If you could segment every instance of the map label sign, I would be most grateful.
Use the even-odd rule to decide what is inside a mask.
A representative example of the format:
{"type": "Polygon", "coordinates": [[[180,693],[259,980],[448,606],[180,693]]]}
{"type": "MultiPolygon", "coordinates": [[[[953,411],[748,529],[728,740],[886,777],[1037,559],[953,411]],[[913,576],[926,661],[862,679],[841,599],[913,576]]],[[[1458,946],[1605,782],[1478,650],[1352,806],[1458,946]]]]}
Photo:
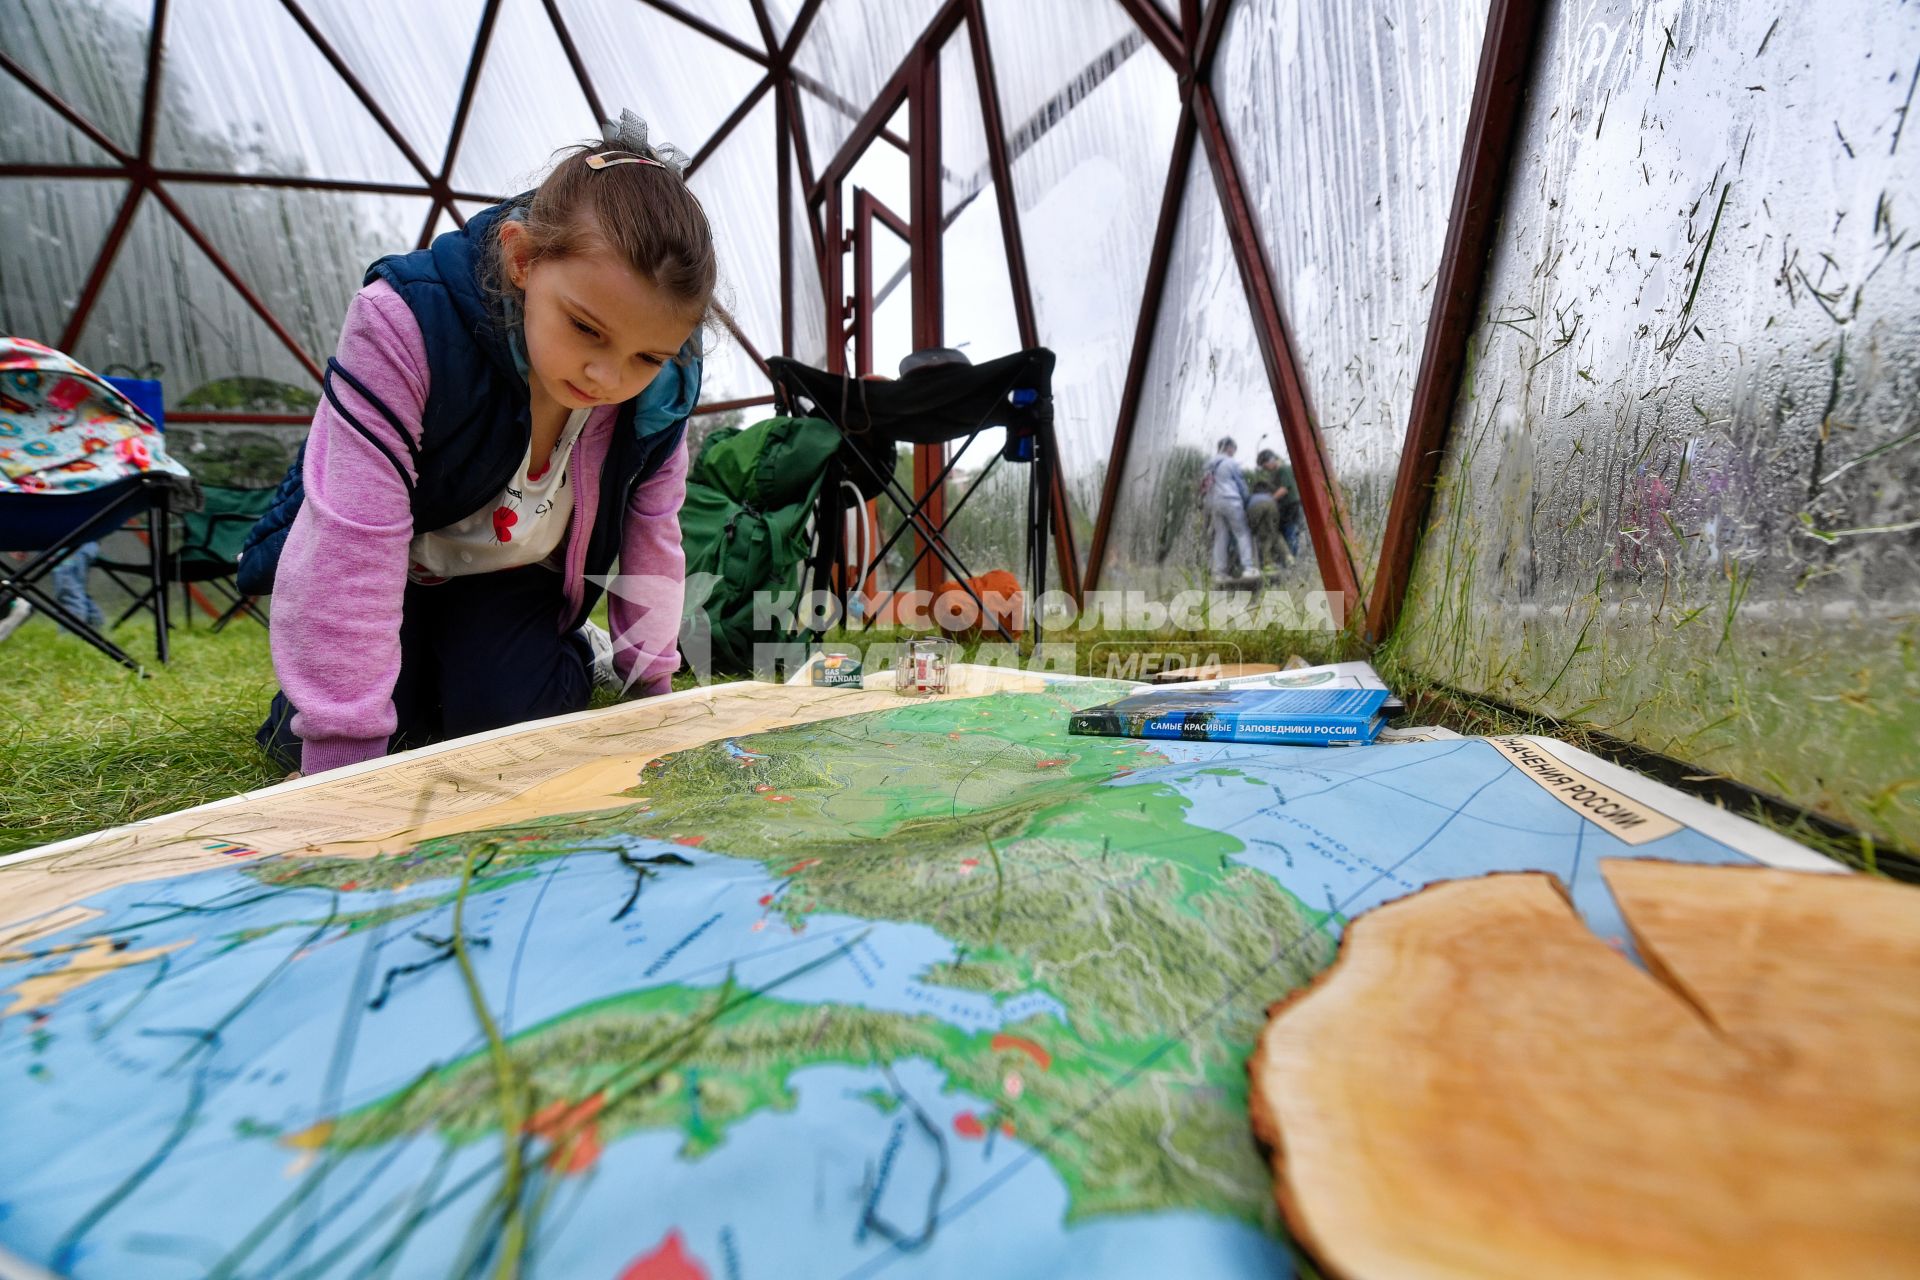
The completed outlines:
{"type": "Polygon", "coordinates": [[[1630,845],[1639,846],[1680,831],[1682,823],[1620,791],[1570,767],[1545,750],[1519,736],[1495,736],[1486,740],[1514,763],[1521,772],[1569,808],[1630,845]]]}

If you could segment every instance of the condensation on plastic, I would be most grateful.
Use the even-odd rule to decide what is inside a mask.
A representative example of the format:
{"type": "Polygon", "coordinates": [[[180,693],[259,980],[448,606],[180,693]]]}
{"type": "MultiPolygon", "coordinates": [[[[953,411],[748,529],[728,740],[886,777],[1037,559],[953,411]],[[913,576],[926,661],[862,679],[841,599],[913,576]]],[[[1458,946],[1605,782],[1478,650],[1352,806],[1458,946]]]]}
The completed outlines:
{"type": "Polygon", "coordinates": [[[110,165],[115,163],[111,155],[65,121],[49,106],[11,76],[0,76],[0,163],[110,165]]]}
{"type": "Polygon", "coordinates": [[[1562,3],[1550,9],[1517,142],[1511,182],[1436,503],[1399,636],[1408,659],[1447,682],[1585,723],[1875,831],[1920,844],[1920,498],[1920,139],[1907,115],[1920,58],[1920,8],[1838,0],[1825,5],[1562,3]]]}
{"type": "Polygon", "coordinates": [[[803,363],[823,368],[826,362],[826,331],[825,304],[817,254],[806,202],[803,182],[796,155],[789,159],[790,191],[792,310],[794,345],[789,355],[803,363]]]}
{"type": "Polygon", "coordinates": [[[1175,73],[1114,4],[1094,8],[1096,22],[1082,26],[1057,9],[989,0],[987,28],[997,79],[1040,343],[1055,351],[1055,431],[1083,571],[1105,478],[1179,111],[1175,73]]]}
{"type": "MultiPolygon", "coordinates": [[[[72,355],[82,363],[102,372],[121,372],[123,367],[161,378],[169,408],[176,407],[210,384],[237,378],[262,379],[312,392],[319,390],[312,376],[239,295],[156,200],[144,199],[72,355]]],[[[258,232],[277,249],[285,232],[262,226],[258,232]]]]}
{"type": "MultiPolygon", "coordinates": [[[[967,176],[959,186],[943,185],[943,191],[954,197],[945,209],[943,221],[942,331],[944,344],[964,351],[976,364],[1022,349],[998,210],[997,190],[988,170],[985,128],[969,44],[963,29],[942,48],[941,59],[942,164],[949,171],[965,168],[967,176]]],[[[998,448],[1000,432],[982,436],[980,441],[998,448]]]]}
{"type": "MultiPolygon", "coordinates": [[[[560,9],[607,114],[616,118],[624,107],[648,120],[652,140],[670,142],[692,157],[765,74],[759,66],[660,11],[639,3],[607,4],[602,0],[561,0],[560,9]]],[[[751,43],[758,48],[761,43],[756,30],[751,43]]]]}
{"type": "MultiPolygon", "coordinates": [[[[1137,589],[1159,593],[1208,588],[1211,576],[1211,529],[1198,485],[1220,437],[1232,436],[1241,466],[1250,469],[1260,449],[1285,450],[1277,414],[1219,202],[1202,148],[1196,145],[1186,176],[1186,186],[1133,437],[1120,485],[1106,560],[1099,581],[1101,589],[1137,589]]],[[[1282,577],[1287,585],[1316,590],[1321,585],[1309,542],[1302,538],[1300,556],[1282,577]]]]}
{"type": "Polygon", "coordinates": [[[414,184],[423,180],[282,6],[239,0],[178,0],[168,7],[162,68],[162,102],[155,128],[155,163],[161,167],[227,173],[255,173],[414,184]]]}
{"type": "Polygon", "coordinates": [[[8,0],[0,6],[0,46],[42,84],[47,86],[128,153],[137,149],[152,7],[151,0],[8,0]]]}
{"type": "Polygon", "coordinates": [[[1143,41],[1131,17],[1113,0],[1079,0],[1071,4],[1033,4],[1026,0],[985,0],[984,9],[1004,127],[1012,139],[1035,133],[1098,81],[1095,63],[1118,44],[1130,49],[1143,41]]]}
{"type": "MultiPolygon", "coordinates": [[[[422,197],[254,188],[226,188],[178,185],[169,193],[273,314],[321,366],[334,349],[348,304],[361,285],[366,267],[386,254],[411,250],[426,217],[430,201],[422,197]]],[[[303,375],[298,384],[311,389],[311,378],[303,375]]],[[[193,388],[176,388],[183,395],[193,388]]]]}
{"type": "MultiPolygon", "coordinates": [[[[681,0],[680,7],[695,16],[726,32],[756,50],[764,50],[765,42],[753,12],[751,0],[681,0]]],[[[782,25],[775,22],[776,30],[782,25]]]]}
{"type": "Polygon", "coordinates": [[[595,120],[540,0],[503,0],[491,37],[452,172],[453,187],[502,197],[534,187],[551,167],[552,151],[570,144],[600,138],[603,126],[595,120]]]}
{"type": "MultiPolygon", "coordinates": [[[[991,178],[981,100],[968,35],[962,26],[940,51],[940,76],[943,216],[942,344],[961,350],[976,365],[1022,349],[998,210],[996,187],[991,178]]],[[[1026,590],[1025,534],[1029,466],[994,461],[1006,442],[1003,428],[984,428],[969,447],[960,439],[947,447],[954,464],[947,488],[947,541],[961,563],[973,576],[995,569],[1013,571],[1026,590]],[[983,474],[976,492],[965,493],[983,474]]],[[[952,572],[943,565],[938,576],[945,579],[952,572]]]]}
{"type": "Polygon", "coordinates": [[[425,163],[436,171],[442,162],[485,0],[447,0],[382,6],[375,21],[364,0],[302,0],[302,9],[425,163]]]}
{"type": "Polygon", "coordinates": [[[129,186],[119,181],[8,180],[0,181],[0,224],[18,231],[0,237],[0,333],[26,337],[56,347],[129,186]]]}
{"type": "Polygon", "coordinates": [[[939,0],[823,0],[795,55],[794,65],[816,170],[824,169],[852,133],[855,125],[899,66],[915,40],[923,33],[939,7],[939,0]]]}
{"type": "Polygon", "coordinates": [[[1316,3],[1240,0],[1228,14],[1215,69],[1215,89],[1268,258],[1308,401],[1348,505],[1363,589],[1377,560],[1425,335],[1486,20],[1487,0],[1325,0],[1316,3]]]}
{"type": "Polygon", "coordinates": [[[992,180],[978,84],[967,29],[964,23],[940,50],[941,181],[943,214],[950,218],[957,207],[971,199],[992,180]]]}
{"type": "MultiPolygon", "coordinates": [[[[689,184],[704,206],[713,232],[719,271],[719,300],[732,314],[740,330],[763,356],[777,351],[781,331],[777,223],[777,183],[774,99],[769,94],[744,118],[693,175],[689,184]]],[[[770,389],[766,379],[731,334],[714,335],[719,347],[704,373],[702,399],[717,400],[764,394],[770,389]]]]}

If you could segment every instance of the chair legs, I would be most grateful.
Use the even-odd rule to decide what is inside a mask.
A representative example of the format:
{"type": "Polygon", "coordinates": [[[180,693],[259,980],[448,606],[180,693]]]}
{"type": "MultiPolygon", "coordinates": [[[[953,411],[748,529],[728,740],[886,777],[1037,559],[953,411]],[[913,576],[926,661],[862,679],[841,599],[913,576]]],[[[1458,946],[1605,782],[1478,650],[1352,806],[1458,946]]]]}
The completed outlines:
{"type": "Polygon", "coordinates": [[[263,626],[269,626],[269,619],[256,605],[256,597],[239,594],[233,591],[223,582],[215,580],[212,584],[229,596],[231,603],[213,624],[212,630],[216,635],[230,622],[243,614],[250,617],[263,626]]]}
{"type": "MultiPolygon", "coordinates": [[[[150,511],[161,512],[160,528],[164,529],[164,517],[169,505],[163,488],[144,485],[127,488],[17,567],[0,558],[0,605],[17,597],[27,599],[48,616],[114,660],[140,673],[140,665],[101,631],[66,607],[43,584],[43,580],[81,545],[118,526],[144,502],[150,511]]],[[[166,661],[165,627],[161,628],[159,647],[161,661],[166,661]]],[[[162,581],[159,559],[154,560],[154,581],[157,588],[162,581]]]]}
{"type": "Polygon", "coordinates": [[[154,504],[150,509],[150,546],[157,660],[164,665],[169,661],[169,600],[166,588],[166,567],[168,560],[168,540],[170,507],[165,490],[157,492],[154,504]]]}
{"type": "Polygon", "coordinates": [[[212,629],[216,634],[237,617],[248,616],[263,626],[269,626],[268,618],[257,607],[254,597],[244,596],[235,600],[229,607],[214,623],[212,629]]]}
{"type": "Polygon", "coordinates": [[[69,610],[50,593],[42,590],[37,583],[0,575],[0,604],[17,597],[26,599],[47,615],[109,657],[135,671],[144,674],[137,661],[95,628],[69,610]]]}

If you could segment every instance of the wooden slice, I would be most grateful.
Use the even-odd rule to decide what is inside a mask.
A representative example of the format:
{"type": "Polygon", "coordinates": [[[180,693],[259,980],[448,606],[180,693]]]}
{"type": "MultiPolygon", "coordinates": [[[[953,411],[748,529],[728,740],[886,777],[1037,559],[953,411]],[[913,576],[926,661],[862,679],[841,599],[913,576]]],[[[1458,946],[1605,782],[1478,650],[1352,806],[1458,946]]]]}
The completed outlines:
{"type": "Polygon", "coordinates": [[[1640,969],[1588,930],[1550,875],[1502,875],[1438,885],[1370,912],[1349,929],[1336,964],[1315,986],[1276,1008],[1250,1065],[1253,1127],[1272,1147],[1279,1203],[1296,1235],[1332,1275],[1355,1278],[1808,1277],[1920,1276],[1920,891],[1865,877],[1612,860],[1602,867],[1652,972],[1640,969]]]}

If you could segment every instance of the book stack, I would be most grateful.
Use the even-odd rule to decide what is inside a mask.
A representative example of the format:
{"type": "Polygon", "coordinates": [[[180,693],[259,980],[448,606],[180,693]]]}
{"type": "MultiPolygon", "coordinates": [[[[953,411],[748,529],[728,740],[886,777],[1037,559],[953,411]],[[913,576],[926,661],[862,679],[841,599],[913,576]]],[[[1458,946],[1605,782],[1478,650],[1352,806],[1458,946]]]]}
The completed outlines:
{"type": "Polygon", "coordinates": [[[1384,724],[1393,696],[1364,663],[1301,670],[1136,693],[1116,701],[1072,713],[1068,728],[1072,734],[1185,740],[1314,745],[1360,745],[1374,742],[1384,724]]]}

